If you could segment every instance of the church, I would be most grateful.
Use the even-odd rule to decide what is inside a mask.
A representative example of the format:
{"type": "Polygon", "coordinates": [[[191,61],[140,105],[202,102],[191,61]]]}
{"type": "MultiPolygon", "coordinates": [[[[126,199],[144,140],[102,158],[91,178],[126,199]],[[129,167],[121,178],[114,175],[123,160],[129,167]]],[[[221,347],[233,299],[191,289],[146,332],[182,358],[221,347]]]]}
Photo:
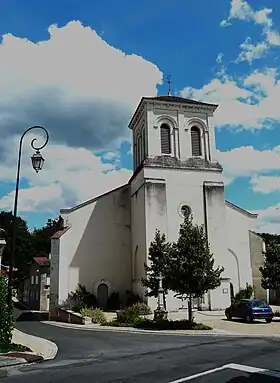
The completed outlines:
{"type": "MultiPolygon", "coordinates": [[[[230,303],[231,297],[247,284],[254,285],[257,298],[266,299],[266,291],[261,288],[259,267],[262,266],[264,245],[263,239],[252,231],[257,216],[225,200],[223,170],[217,159],[215,140],[214,113],[218,105],[211,104],[168,95],[150,98],[146,97],[142,98],[129,124],[132,133],[133,151],[133,174],[128,183],[74,207],[60,211],[65,226],[51,238],[50,308],[62,303],[67,299],[69,293],[76,290],[78,284],[83,285],[97,297],[100,307],[106,310],[108,298],[114,291],[123,298],[128,290],[139,295],[154,309],[156,305],[156,298],[146,298],[140,279],[145,276],[144,265],[148,258],[148,249],[157,229],[166,234],[167,240],[172,242],[177,240],[180,224],[186,215],[192,214],[195,223],[204,226],[216,264],[224,267],[221,284],[217,289],[208,292],[199,303],[199,308],[207,310],[217,310],[226,308],[230,303]]],[[[184,308],[181,301],[175,298],[173,292],[168,292],[167,300],[167,311],[174,311],[184,308]]]]}

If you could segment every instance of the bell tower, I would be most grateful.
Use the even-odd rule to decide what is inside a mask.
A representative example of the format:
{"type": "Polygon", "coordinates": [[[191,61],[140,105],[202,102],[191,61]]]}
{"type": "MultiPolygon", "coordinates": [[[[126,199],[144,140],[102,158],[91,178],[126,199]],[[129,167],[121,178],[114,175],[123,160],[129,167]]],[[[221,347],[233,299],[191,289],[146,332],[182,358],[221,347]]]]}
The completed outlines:
{"type": "Polygon", "coordinates": [[[142,98],[129,124],[133,137],[133,153],[134,173],[130,181],[131,187],[131,216],[132,250],[134,273],[134,291],[143,296],[143,289],[141,285],[141,277],[145,276],[144,265],[148,258],[149,247],[157,229],[166,234],[167,240],[172,242],[177,240],[180,224],[185,216],[189,214],[193,215],[195,223],[204,225],[212,251],[218,264],[223,264],[223,256],[227,253],[224,187],[222,175],[222,166],[217,162],[216,155],[214,120],[214,113],[218,105],[201,102],[168,95],[151,98],[142,98]]]}

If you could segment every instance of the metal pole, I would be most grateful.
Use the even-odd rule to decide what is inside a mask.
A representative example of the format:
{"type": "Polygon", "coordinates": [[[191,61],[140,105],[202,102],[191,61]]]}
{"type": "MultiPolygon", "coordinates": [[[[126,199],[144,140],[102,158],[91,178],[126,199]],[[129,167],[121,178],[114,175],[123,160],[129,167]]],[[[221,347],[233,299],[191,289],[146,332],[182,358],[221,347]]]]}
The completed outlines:
{"type": "Polygon", "coordinates": [[[14,201],[13,214],[12,240],[11,253],[9,265],[8,284],[8,297],[7,295],[8,303],[7,301],[10,312],[12,311],[12,290],[13,272],[15,252],[16,240],[16,230],[18,202],[19,188],[20,174],[21,162],[22,148],[23,140],[26,134],[30,131],[34,129],[39,129],[44,131],[46,135],[46,139],[44,144],[42,146],[38,147],[35,146],[35,141],[38,139],[34,138],[31,142],[31,147],[35,150],[40,150],[44,148],[47,144],[49,139],[49,135],[47,131],[44,127],[40,126],[33,126],[24,131],[20,139],[18,156],[17,171],[16,184],[14,201]]]}

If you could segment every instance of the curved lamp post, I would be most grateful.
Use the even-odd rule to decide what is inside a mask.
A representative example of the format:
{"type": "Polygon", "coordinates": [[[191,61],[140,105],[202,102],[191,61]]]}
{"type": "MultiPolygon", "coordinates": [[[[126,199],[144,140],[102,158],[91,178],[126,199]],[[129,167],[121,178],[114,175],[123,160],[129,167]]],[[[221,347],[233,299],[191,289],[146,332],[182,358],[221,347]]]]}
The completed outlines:
{"type": "Polygon", "coordinates": [[[18,160],[17,169],[17,175],[15,192],[13,212],[13,221],[12,242],[10,262],[9,266],[8,285],[8,304],[11,311],[12,309],[12,290],[13,270],[15,249],[16,239],[16,223],[18,203],[19,186],[20,176],[21,160],[23,139],[28,132],[35,129],[44,131],[46,137],[43,145],[39,146],[35,146],[36,138],[31,141],[31,147],[36,151],[31,158],[32,165],[37,174],[42,168],[44,163],[44,159],[39,151],[46,146],[49,140],[49,135],[47,131],[44,127],[35,125],[31,127],[24,131],[20,139],[19,146],[18,160]]]}

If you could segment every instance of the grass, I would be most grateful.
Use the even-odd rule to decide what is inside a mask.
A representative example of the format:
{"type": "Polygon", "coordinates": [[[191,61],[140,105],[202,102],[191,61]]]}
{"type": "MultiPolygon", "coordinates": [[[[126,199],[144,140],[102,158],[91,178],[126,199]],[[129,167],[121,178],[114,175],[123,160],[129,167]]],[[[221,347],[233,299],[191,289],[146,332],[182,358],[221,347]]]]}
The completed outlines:
{"type": "Polygon", "coordinates": [[[1,350],[0,348],[0,353],[15,352],[32,352],[32,350],[26,346],[19,344],[15,343],[11,343],[8,350],[1,350]]]}

